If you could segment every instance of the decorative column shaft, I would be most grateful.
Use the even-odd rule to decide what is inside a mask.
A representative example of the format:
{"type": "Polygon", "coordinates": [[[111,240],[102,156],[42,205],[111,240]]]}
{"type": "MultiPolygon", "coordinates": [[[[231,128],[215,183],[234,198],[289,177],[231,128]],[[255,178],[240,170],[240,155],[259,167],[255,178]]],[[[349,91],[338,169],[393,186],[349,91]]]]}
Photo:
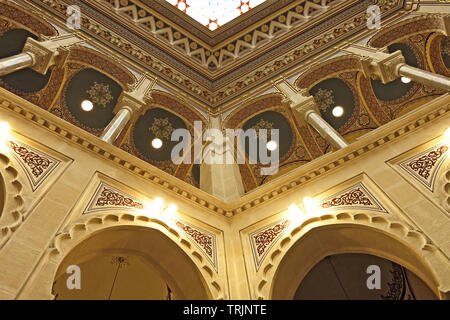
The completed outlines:
{"type": "Polygon", "coordinates": [[[410,66],[405,64],[406,65],[401,65],[398,69],[398,75],[401,76],[407,77],[413,80],[421,83],[427,85],[441,89],[445,91],[450,91],[450,78],[437,74],[429,72],[416,68],[410,66]]]}
{"type": "Polygon", "coordinates": [[[211,117],[210,120],[210,129],[215,130],[207,139],[208,143],[203,150],[203,158],[200,167],[200,189],[208,193],[225,202],[232,202],[241,198],[245,192],[238,164],[235,162],[234,151],[227,148],[232,144],[227,143],[227,138],[223,136],[220,119],[211,117]],[[215,133],[222,136],[219,139],[220,146],[215,139],[215,133]]]}
{"type": "Polygon", "coordinates": [[[113,144],[120,134],[125,127],[132,118],[133,114],[133,110],[127,106],[125,106],[119,110],[113,119],[105,129],[100,138],[104,141],[108,143],[113,144]]]}
{"type": "Polygon", "coordinates": [[[310,111],[306,116],[306,121],[324,138],[332,145],[335,150],[338,150],[346,147],[348,144],[338,132],[332,127],[315,111],[310,111]]]}
{"type": "Polygon", "coordinates": [[[283,101],[289,104],[297,120],[300,124],[311,125],[326,141],[332,145],[335,151],[344,148],[349,145],[342,136],[327,122],[321,117],[316,104],[314,98],[307,93],[306,89],[298,90],[290,83],[285,79],[280,79],[282,80],[274,83],[275,87],[281,92],[282,92],[286,99],[283,101]]]}
{"type": "Polygon", "coordinates": [[[16,55],[4,58],[0,60],[0,76],[4,75],[26,68],[30,68],[41,74],[46,74],[49,68],[53,66],[62,66],[64,63],[69,53],[68,47],[75,44],[85,41],[81,34],[76,33],[74,34],[67,34],[55,37],[44,37],[44,41],[38,41],[32,38],[27,38],[27,39],[21,54],[16,55]]]}
{"type": "Polygon", "coordinates": [[[387,53],[387,48],[379,49],[353,44],[348,44],[341,49],[341,50],[361,56],[361,66],[365,76],[374,79],[379,79],[384,84],[391,82],[402,76],[407,77],[414,81],[441,89],[446,91],[450,91],[450,79],[447,77],[423,70],[407,65],[401,51],[397,51],[391,54],[387,53]]]}
{"type": "Polygon", "coordinates": [[[22,69],[27,68],[32,66],[34,62],[33,57],[31,54],[27,53],[22,53],[17,55],[16,55],[2,59],[0,59],[0,76],[2,76],[22,69]]]}
{"type": "Polygon", "coordinates": [[[100,137],[104,141],[108,143],[113,144],[127,124],[135,117],[139,115],[139,112],[145,104],[151,100],[151,92],[156,80],[150,77],[145,73],[133,86],[129,86],[128,91],[122,93],[114,110],[116,115],[105,129],[100,137]]]}

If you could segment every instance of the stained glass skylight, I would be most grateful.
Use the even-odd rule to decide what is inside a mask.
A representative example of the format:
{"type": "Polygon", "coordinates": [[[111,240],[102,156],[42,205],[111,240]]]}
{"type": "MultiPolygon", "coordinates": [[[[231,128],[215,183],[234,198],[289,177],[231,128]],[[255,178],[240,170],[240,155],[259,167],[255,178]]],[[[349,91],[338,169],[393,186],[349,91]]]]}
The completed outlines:
{"type": "Polygon", "coordinates": [[[267,1],[268,0],[165,0],[211,30],[215,30],[229,22],[259,5],[267,1]]]}

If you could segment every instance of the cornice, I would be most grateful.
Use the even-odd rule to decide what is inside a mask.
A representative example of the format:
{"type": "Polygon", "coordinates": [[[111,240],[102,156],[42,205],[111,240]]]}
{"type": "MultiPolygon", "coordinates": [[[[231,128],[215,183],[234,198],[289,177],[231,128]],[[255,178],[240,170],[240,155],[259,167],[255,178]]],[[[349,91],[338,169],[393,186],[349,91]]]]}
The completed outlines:
{"type": "Polygon", "coordinates": [[[450,95],[446,94],[435,99],[403,117],[392,121],[387,125],[379,128],[364,136],[360,140],[341,150],[327,154],[284,175],[252,191],[233,203],[225,203],[206,193],[164,172],[116,147],[109,144],[73,125],[57,117],[4,89],[0,87],[0,108],[16,114],[17,116],[29,121],[40,127],[52,132],[67,141],[90,153],[94,153],[101,158],[163,189],[167,192],[183,200],[198,206],[214,214],[224,215],[230,218],[237,214],[240,214],[273,201],[286,194],[300,189],[310,182],[336,170],[354,159],[373,151],[389,142],[394,141],[406,134],[415,131],[434,120],[449,116],[450,108],[450,95]]]}

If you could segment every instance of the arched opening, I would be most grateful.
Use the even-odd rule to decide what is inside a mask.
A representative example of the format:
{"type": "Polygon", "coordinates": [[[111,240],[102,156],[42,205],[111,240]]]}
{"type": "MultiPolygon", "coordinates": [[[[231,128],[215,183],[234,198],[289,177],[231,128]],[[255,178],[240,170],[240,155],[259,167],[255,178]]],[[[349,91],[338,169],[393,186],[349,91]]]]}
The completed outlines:
{"type": "MultiPolygon", "coordinates": [[[[282,257],[273,276],[270,293],[270,299],[292,299],[296,297],[301,297],[299,290],[303,281],[308,281],[308,273],[317,272],[312,269],[328,256],[343,254],[362,254],[369,255],[379,263],[385,261],[392,262],[406,268],[428,286],[435,296],[440,297],[439,284],[435,271],[418,251],[407,243],[387,231],[361,224],[342,223],[338,224],[325,224],[311,229],[296,240],[282,257]]],[[[369,276],[368,274],[362,285],[365,285],[369,276]]]]}
{"type": "Polygon", "coordinates": [[[341,254],[328,256],[323,259],[310,270],[297,289],[294,295],[294,300],[428,300],[437,298],[424,282],[412,272],[402,266],[390,261],[376,256],[364,254],[341,254]]]}
{"type": "Polygon", "coordinates": [[[94,233],[79,243],[64,257],[57,270],[53,286],[53,293],[57,299],[87,299],[106,300],[123,299],[146,300],[183,299],[210,299],[211,295],[202,276],[193,261],[170,239],[159,230],[140,226],[119,226],[101,230],[94,233]],[[67,283],[77,284],[71,276],[76,274],[72,271],[67,274],[67,268],[71,266],[79,266],[80,275],[80,289],[69,289],[67,283]]]}

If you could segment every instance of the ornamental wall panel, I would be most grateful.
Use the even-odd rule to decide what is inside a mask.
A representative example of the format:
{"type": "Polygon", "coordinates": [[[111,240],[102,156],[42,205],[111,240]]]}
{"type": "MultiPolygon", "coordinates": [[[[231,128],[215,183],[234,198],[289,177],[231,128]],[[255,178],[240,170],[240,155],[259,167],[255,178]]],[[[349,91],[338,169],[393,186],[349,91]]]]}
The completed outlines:
{"type": "MultiPolygon", "coordinates": [[[[343,212],[360,212],[367,211],[391,216],[391,212],[397,212],[400,210],[395,205],[365,173],[342,182],[318,195],[312,198],[315,204],[314,211],[314,216],[321,216],[343,212]]],[[[241,240],[244,244],[244,251],[246,251],[247,261],[254,272],[259,273],[261,265],[270,253],[272,249],[283,236],[287,232],[296,224],[295,217],[286,210],[286,211],[259,222],[241,231],[241,240]]],[[[313,217],[299,210],[300,219],[307,219],[313,217]]]]}
{"type": "Polygon", "coordinates": [[[450,168],[449,159],[449,140],[445,136],[441,136],[426,143],[418,146],[392,159],[387,162],[400,176],[420,192],[426,197],[432,201],[443,211],[448,214],[450,213],[448,209],[448,192],[445,188],[446,182],[446,176],[450,168]]]}
{"type": "Polygon", "coordinates": [[[131,213],[137,216],[150,216],[153,218],[159,219],[173,227],[185,235],[191,242],[196,247],[200,250],[208,262],[217,273],[219,273],[219,266],[218,251],[224,249],[220,244],[220,239],[223,239],[221,231],[206,225],[202,224],[198,221],[193,221],[179,212],[174,217],[166,217],[162,214],[152,212],[152,197],[144,195],[140,192],[129,187],[97,171],[74,208],[71,213],[69,224],[79,220],[83,215],[90,214],[97,214],[101,215],[110,212],[116,212],[131,213]]]}

